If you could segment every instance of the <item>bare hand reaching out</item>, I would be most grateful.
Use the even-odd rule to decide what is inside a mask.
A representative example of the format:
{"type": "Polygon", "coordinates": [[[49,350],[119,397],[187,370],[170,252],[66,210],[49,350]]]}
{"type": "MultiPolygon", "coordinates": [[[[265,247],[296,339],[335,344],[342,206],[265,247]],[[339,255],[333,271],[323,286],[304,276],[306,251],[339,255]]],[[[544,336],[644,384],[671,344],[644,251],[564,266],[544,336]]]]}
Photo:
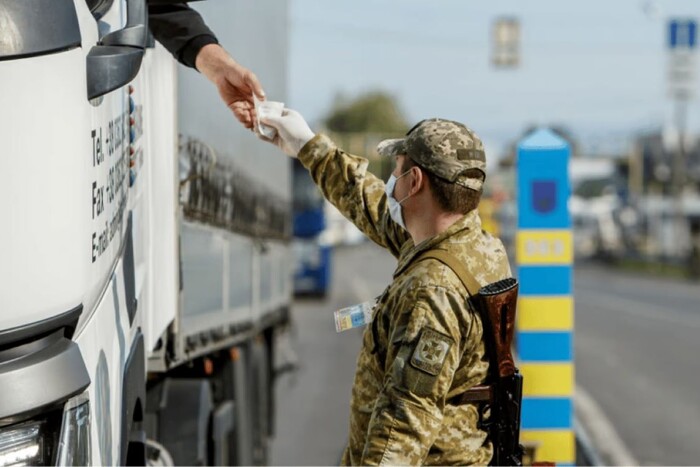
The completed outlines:
{"type": "Polygon", "coordinates": [[[222,99],[238,120],[247,128],[252,130],[254,128],[255,114],[253,99],[253,92],[259,99],[264,100],[265,94],[259,81],[255,74],[235,61],[219,44],[210,44],[203,47],[197,55],[195,64],[197,69],[216,85],[222,99]]]}

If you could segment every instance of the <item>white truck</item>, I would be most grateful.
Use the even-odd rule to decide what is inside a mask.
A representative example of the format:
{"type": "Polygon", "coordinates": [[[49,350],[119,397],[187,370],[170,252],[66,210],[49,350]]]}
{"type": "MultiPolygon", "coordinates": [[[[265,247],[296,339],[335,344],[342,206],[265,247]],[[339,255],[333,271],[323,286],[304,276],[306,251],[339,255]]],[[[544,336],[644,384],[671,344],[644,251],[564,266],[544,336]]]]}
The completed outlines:
{"type": "Polygon", "coordinates": [[[569,205],[574,224],[574,249],[576,258],[581,259],[597,258],[602,259],[613,259],[622,256],[625,252],[625,247],[622,229],[617,216],[622,207],[622,202],[617,191],[615,162],[611,159],[589,158],[572,158],[569,165],[569,174],[572,186],[572,192],[569,205]]]}
{"type": "MultiPolygon", "coordinates": [[[[3,217],[0,233],[0,465],[264,464],[274,411],[272,384],[276,336],[288,323],[291,297],[290,221],[290,163],[241,127],[221,102],[215,88],[196,72],[178,65],[148,33],[145,0],[0,0],[0,140],[3,144],[0,207],[3,217]]],[[[212,0],[197,6],[224,46],[261,77],[269,97],[286,99],[287,3],[283,0],[253,2],[212,0]]]]}

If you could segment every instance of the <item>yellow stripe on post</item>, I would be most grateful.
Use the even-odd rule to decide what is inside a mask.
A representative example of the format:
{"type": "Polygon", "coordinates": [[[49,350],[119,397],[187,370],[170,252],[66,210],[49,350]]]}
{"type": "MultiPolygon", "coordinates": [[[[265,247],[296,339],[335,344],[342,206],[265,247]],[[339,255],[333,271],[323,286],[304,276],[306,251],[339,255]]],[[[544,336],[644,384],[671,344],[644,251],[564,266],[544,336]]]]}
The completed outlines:
{"type": "Polygon", "coordinates": [[[568,331],[573,330],[574,320],[573,322],[574,310],[573,300],[572,296],[552,297],[521,296],[519,300],[517,312],[517,326],[520,331],[544,331],[553,330],[568,331]]]}
{"type": "Polygon", "coordinates": [[[548,461],[558,463],[575,463],[575,437],[573,431],[569,430],[522,430],[520,438],[522,442],[532,442],[538,444],[535,453],[535,462],[542,461],[548,461]]]}
{"type": "Polygon", "coordinates": [[[553,265],[565,265],[573,263],[572,234],[570,230],[522,230],[517,233],[516,242],[516,257],[519,265],[538,265],[542,264],[553,265]]]}
{"type": "Polygon", "coordinates": [[[573,395],[574,378],[573,363],[521,363],[520,370],[523,375],[523,395],[528,396],[549,396],[564,397],[573,395]]]}

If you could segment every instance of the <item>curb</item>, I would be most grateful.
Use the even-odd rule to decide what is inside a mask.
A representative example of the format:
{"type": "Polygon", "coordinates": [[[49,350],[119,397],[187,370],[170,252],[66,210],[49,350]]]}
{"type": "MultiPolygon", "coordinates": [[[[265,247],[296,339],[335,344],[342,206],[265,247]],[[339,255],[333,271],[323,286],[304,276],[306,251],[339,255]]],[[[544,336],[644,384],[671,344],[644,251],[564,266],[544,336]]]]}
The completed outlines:
{"type": "Polygon", "coordinates": [[[587,430],[579,420],[578,417],[575,417],[574,424],[574,431],[576,443],[576,465],[581,466],[601,466],[606,465],[593,445],[587,430]]]}
{"type": "Polygon", "coordinates": [[[574,397],[575,413],[575,434],[585,460],[591,465],[607,465],[612,466],[639,465],[638,461],[633,456],[618,434],[613,425],[589,393],[579,385],[576,385],[574,397]]]}

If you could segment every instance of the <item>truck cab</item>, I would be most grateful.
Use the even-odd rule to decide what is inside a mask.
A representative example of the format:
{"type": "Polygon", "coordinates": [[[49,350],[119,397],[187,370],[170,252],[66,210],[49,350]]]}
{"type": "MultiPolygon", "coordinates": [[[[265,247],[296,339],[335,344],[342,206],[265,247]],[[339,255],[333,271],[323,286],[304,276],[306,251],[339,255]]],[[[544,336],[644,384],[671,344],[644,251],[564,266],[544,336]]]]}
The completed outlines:
{"type": "MultiPolygon", "coordinates": [[[[230,126],[238,125],[203,78],[179,66],[149,32],[146,0],[4,0],[0,5],[0,105],[0,135],[5,143],[3,162],[7,176],[0,186],[0,206],[6,217],[0,235],[0,392],[0,465],[146,464],[147,459],[169,459],[177,463],[251,463],[261,461],[271,422],[260,427],[260,413],[271,419],[272,355],[276,331],[286,325],[291,297],[290,255],[289,168],[251,145],[242,131],[221,131],[222,113],[230,126]],[[258,217],[245,217],[251,207],[233,204],[233,194],[264,172],[279,173],[275,192],[257,184],[252,192],[258,207],[258,217]],[[249,159],[262,161],[243,172],[234,161],[244,147],[249,159]],[[193,433],[167,421],[194,419],[193,433]],[[166,403],[166,399],[194,408],[191,413],[166,403]],[[202,157],[216,158],[216,163],[197,167],[202,157]],[[181,86],[195,79],[202,81],[183,90],[181,86]],[[206,125],[207,115],[219,123],[206,125]]],[[[248,30],[227,31],[226,20],[236,25],[269,21],[281,32],[264,44],[272,55],[286,56],[286,1],[274,15],[262,5],[250,7],[213,2],[203,7],[218,24],[221,43],[236,43],[248,30]]],[[[284,98],[286,61],[278,60],[272,70],[259,67],[274,76],[267,91],[284,98]]]]}

